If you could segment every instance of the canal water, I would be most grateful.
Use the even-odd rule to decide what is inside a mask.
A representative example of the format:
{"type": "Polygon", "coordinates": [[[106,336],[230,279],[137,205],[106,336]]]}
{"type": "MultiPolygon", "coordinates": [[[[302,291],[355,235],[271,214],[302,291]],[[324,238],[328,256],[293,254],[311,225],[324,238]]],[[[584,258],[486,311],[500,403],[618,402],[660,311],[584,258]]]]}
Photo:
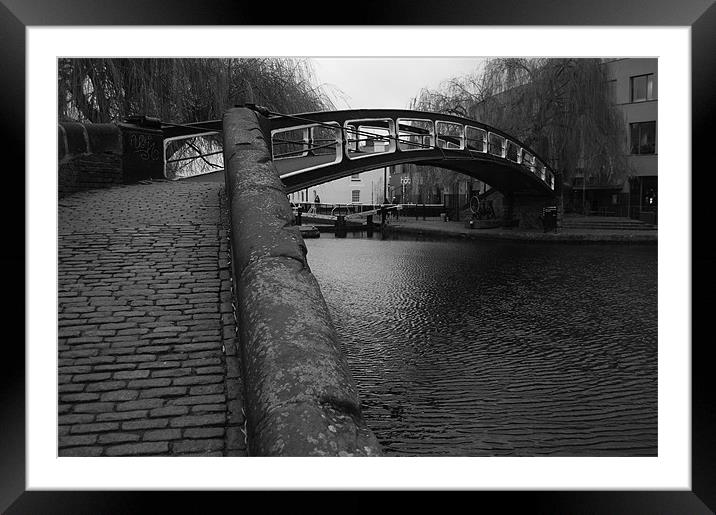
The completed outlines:
{"type": "Polygon", "coordinates": [[[320,239],[306,239],[309,264],[320,285],[358,387],[364,417],[389,456],[657,456],[657,246],[569,245],[487,241],[391,239],[352,237],[337,239],[326,233],[320,239]]]}

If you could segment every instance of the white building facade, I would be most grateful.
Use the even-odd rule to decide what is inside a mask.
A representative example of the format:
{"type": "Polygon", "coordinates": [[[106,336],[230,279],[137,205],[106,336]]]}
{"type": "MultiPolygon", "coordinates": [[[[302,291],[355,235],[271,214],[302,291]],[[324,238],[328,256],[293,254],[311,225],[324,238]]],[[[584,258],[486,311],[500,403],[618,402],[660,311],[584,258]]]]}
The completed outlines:
{"type": "Polygon", "coordinates": [[[356,174],[295,192],[289,195],[289,199],[295,203],[306,202],[328,204],[380,204],[384,202],[385,196],[385,186],[389,180],[389,172],[387,168],[373,170],[356,174]]]}

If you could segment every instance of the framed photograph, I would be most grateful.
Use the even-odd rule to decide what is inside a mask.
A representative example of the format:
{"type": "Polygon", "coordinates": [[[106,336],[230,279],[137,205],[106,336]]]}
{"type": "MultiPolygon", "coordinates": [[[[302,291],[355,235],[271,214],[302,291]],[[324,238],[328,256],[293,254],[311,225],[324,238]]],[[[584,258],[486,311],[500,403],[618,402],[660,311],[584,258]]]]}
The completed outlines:
{"type": "MultiPolygon", "coordinates": [[[[708,153],[713,132],[716,29],[716,9],[709,0],[678,4],[538,2],[527,5],[460,1],[441,6],[428,2],[395,2],[355,6],[351,18],[315,22],[312,9],[230,6],[223,2],[127,2],[110,6],[77,0],[64,2],[3,0],[0,10],[4,142],[20,160],[7,188],[22,204],[6,203],[5,214],[13,248],[4,258],[13,287],[24,269],[23,300],[13,303],[6,322],[25,320],[25,350],[15,346],[3,365],[0,509],[9,513],[109,513],[145,510],[144,503],[159,496],[141,491],[195,491],[197,501],[175,496],[184,509],[204,506],[210,491],[232,491],[231,498],[256,490],[341,492],[352,499],[377,490],[470,492],[470,503],[483,500],[540,513],[709,513],[716,509],[713,399],[709,382],[708,340],[692,321],[708,308],[696,296],[712,284],[714,257],[708,246],[697,245],[695,234],[710,232],[708,153]],[[535,151],[508,130],[460,123],[476,114],[456,112],[431,120],[417,114],[386,115],[398,69],[415,82],[415,113],[431,111],[428,97],[421,98],[420,69],[433,69],[436,80],[453,78],[490,58],[603,58],[616,91],[640,114],[625,114],[630,155],[658,155],[658,168],[630,184],[632,197],[618,190],[587,195],[587,179],[571,178],[575,206],[605,217],[636,199],[643,221],[654,222],[657,191],[660,202],[658,256],[650,256],[649,266],[658,270],[658,352],[647,365],[628,361],[614,365],[614,353],[585,348],[586,357],[619,372],[620,389],[631,383],[659,385],[622,403],[616,394],[607,399],[571,396],[569,383],[547,400],[559,409],[603,402],[633,446],[609,440],[615,435],[597,435],[576,453],[557,427],[540,434],[539,422],[521,426],[509,416],[490,413],[488,399],[479,402],[489,420],[526,441],[562,437],[552,448],[515,447],[496,431],[489,431],[489,450],[479,446],[447,456],[401,440],[379,458],[250,458],[240,445],[212,448],[214,436],[228,439],[222,419],[213,420],[212,380],[165,380],[112,360],[95,379],[137,381],[152,392],[142,397],[125,391],[62,389],[87,409],[72,412],[79,427],[58,435],[58,287],[62,291],[62,272],[58,279],[58,203],[57,156],[71,151],[73,128],[58,123],[58,75],[64,59],[96,58],[137,60],[161,58],[309,58],[326,84],[350,76],[359,87],[342,93],[360,103],[347,108],[372,110],[319,121],[298,119],[274,126],[269,137],[285,162],[309,152],[322,164],[307,168],[359,166],[380,153],[401,152],[418,160],[414,146],[435,144],[442,154],[466,149],[528,168],[542,189],[563,182],[535,151]],[[90,449],[99,442],[87,423],[125,424],[120,418],[94,418],[107,402],[123,402],[121,412],[174,409],[170,427],[137,422],[138,430],[158,433],[155,443],[134,441],[108,430],[98,455],[90,449]],[[189,426],[204,447],[188,442],[181,453],[167,453],[158,435],[189,426]],[[179,395],[193,389],[205,399],[205,412],[177,403],[156,402],[152,395],[179,395]],[[339,143],[334,126],[345,129],[349,139],[339,143]],[[344,155],[327,152],[345,143],[344,155]],[[124,450],[146,445],[136,456],[124,450]],[[68,146],[58,149],[58,130],[68,146]],[[77,442],[58,447],[64,436],[77,442]],[[24,226],[14,221],[25,212],[24,226]],[[383,144],[393,132],[397,140],[383,144]]],[[[397,216],[418,215],[433,190],[413,188],[413,177],[404,171],[389,191],[387,176],[346,174],[345,205],[400,203],[397,216]]],[[[133,169],[152,160],[152,122],[170,127],[173,120],[144,118],[135,122],[145,133],[84,131],[77,152],[86,155],[90,144],[134,146],[133,169]]],[[[290,200],[294,205],[332,203],[332,190],[304,187],[293,171],[290,200]]],[[[176,123],[173,138],[164,138],[164,174],[181,169],[183,153],[167,159],[167,148],[185,138],[189,126],[176,123]]],[[[204,173],[216,169],[213,125],[190,128],[209,141],[201,159],[204,173]]],[[[539,381],[551,373],[515,366],[526,378],[511,385],[539,393],[539,381]]],[[[203,347],[192,340],[192,355],[205,378],[217,373],[203,347]]],[[[626,318],[634,323],[615,332],[652,327],[657,318],[645,320],[636,312],[626,318]]],[[[77,234],[91,233],[98,222],[89,217],[78,222],[77,234]]],[[[381,408],[376,400],[374,420],[398,407],[381,408]]],[[[461,430],[424,438],[460,438],[461,430]]],[[[128,216],[126,211],[105,210],[104,217],[128,216]]],[[[482,196],[472,213],[487,214],[482,196]]],[[[187,292],[201,302],[202,284],[187,292]]],[[[438,82],[423,85],[437,96],[438,82]]],[[[580,367],[578,355],[569,357],[575,371],[580,367]]],[[[398,435],[400,429],[386,426],[384,434],[398,435]]],[[[77,366],[72,374],[98,373],[77,366]]],[[[441,200],[461,190],[437,192],[441,200]]],[[[622,256],[613,267],[632,266],[622,256]]],[[[411,378],[410,388],[420,388],[421,378],[411,378]]],[[[260,99],[242,98],[246,105],[260,104],[260,99]]],[[[390,390],[378,380],[369,388],[390,390]]],[[[119,330],[134,330],[107,318],[119,330]]],[[[87,91],[87,82],[72,91],[87,91]]]]}

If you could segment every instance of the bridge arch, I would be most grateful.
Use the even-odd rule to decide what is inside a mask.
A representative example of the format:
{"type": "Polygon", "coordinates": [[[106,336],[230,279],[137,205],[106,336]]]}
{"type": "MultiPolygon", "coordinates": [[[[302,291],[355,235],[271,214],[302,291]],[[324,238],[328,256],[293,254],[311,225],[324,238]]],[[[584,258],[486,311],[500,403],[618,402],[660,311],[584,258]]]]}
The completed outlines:
{"type": "MultiPolygon", "coordinates": [[[[555,196],[557,186],[554,172],[544,159],[516,138],[498,129],[471,119],[450,115],[414,110],[372,109],[326,111],[295,114],[275,113],[258,106],[247,106],[261,114],[262,131],[271,151],[273,161],[286,189],[290,193],[357,173],[399,164],[411,164],[439,167],[459,172],[482,181],[504,194],[525,194],[550,198],[555,196]]],[[[169,145],[187,138],[216,135],[219,139],[222,128],[221,119],[182,125],[164,124],[165,172],[172,161],[167,154],[169,145]]],[[[214,146],[194,157],[206,163],[222,154],[215,141],[214,146]]],[[[192,155],[173,160],[192,159],[192,155]]],[[[216,169],[220,169],[220,164],[210,163],[216,169]]]]}
{"type": "Polygon", "coordinates": [[[273,160],[288,193],[361,172],[394,165],[408,163],[446,168],[476,178],[504,193],[525,193],[548,197],[555,196],[556,181],[554,172],[538,154],[515,138],[495,128],[474,120],[450,115],[410,110],[367,110],[363,109],[282,115],[268,112],[266,131],[270,134],[271,147],[273,160]]]}

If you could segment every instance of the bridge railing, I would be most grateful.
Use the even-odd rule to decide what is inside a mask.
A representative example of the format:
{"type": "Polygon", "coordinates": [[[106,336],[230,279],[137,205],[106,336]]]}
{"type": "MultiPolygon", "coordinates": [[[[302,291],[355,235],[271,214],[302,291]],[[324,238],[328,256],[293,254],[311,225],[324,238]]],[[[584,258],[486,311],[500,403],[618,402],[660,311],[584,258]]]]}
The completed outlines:
{"type": "MultiPolygon", "coordinates": [[[[312,115],[322,115],[315,122],[291,125],[284,120],[271,130],[271,145],[273,158],[279,160],[313,157],[305,166],[286,173],[287,176],[341,163],[344,159],[353,160],[366,158],[376,154],[433,150],[464,153],[473,158],[480,154],[519,165],[539,179],[552,191],[555,187],[554,173],[532,151],[517,141],[486,126],[458,121],[463,119],[448,116],[431,118],[423,115],[431,114],[415,112],[415,117],[408,116],[403,112],[396,116],[382,116],[342,119],[339,115],[330,121],[331,112],[321,113],[310,113],[294,117],[303,120],[312,115]]],[[[377,114],[384,114],[390,111],[376,111],[377,114]]],[[[290,119],[294,115],[280,115],[290,119]]],[[[275,122],[278,117],[269,119],[275,122]]]]}
{"type": "MultiPolygon", "coordinates": [[[[451,152],[452,156],[483,157],[505,161],[523,168],[554,192],[556,186],[554,173],[532,150],[508,135],[481,123],[458,117],[425,112],[400,110],[357,110],[283,115],[273,114],[268,118],[270,130],[272,159],[279,161],[307,159],[306,165],[282,175],[283,177],[338,164],[345,160],[357,160],[380,154],[423,151],[451,152]]],[[[223,157],[221,149],[221,125],[219,121],[208,121],[181,125],[164,123],[164,175],[168,178],[179,178],[223,170],[223,157]]]]}
{"type": "Polygon", "coordinates": [[[165,138],[163,145],[164,175],[166,179],[179,179],[224,170],[223,155],[223,146],[221,140],[221,131],[206,131],[193,134],[176,136],[165,138]]]}

